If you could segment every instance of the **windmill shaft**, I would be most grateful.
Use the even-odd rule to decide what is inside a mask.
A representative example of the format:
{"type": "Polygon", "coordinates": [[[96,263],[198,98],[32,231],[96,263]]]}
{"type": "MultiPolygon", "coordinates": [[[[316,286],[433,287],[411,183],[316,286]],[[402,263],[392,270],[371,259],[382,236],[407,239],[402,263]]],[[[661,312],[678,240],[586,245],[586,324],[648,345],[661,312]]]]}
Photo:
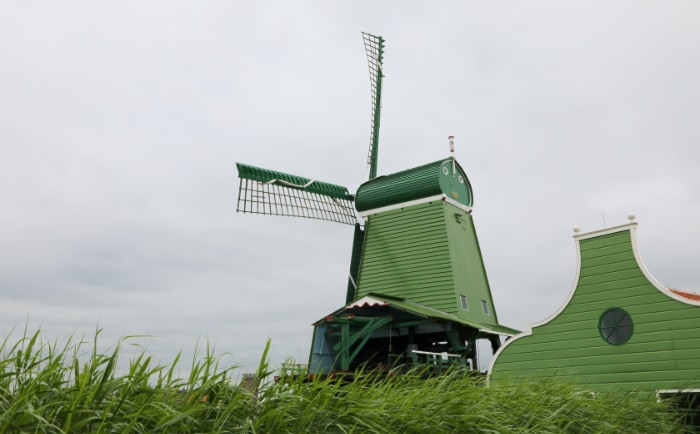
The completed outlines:
{"type": "Polygon", "coordinates": [[[377,69],[377,82],[376,99],[374,111],[372,134],[370,173],[370,179],[374,179],[377,175],[378,149],[380,121],[381,103],[382,76],[381,69],[377,69]]]}

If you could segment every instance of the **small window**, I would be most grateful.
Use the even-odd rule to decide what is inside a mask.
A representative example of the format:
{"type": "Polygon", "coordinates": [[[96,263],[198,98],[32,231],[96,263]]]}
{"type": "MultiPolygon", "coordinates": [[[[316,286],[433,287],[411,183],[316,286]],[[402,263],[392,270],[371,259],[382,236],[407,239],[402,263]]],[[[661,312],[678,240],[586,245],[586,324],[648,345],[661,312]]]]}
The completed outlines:
{"type": "Polygon", "coordinates": [[[484,315],[489,315],[489,308],[488,303],[486,300],[482,300],[482,310],[484,315]]]}
{"type": "Polygon", "coordinates": [[[466,295],[460,295],[461,308],[464,310],[468,311],[469,310],[468,301],[466,295]]]}
{"type": "Polygon", "coordinates": [[[598,326],[601,337],[608,343],[614,345],[619,345],[623,344],[629,340],[633,333],[633,323],[629,314],[624,310],[620,308],[610,308],[601,315],[598,326]]]}

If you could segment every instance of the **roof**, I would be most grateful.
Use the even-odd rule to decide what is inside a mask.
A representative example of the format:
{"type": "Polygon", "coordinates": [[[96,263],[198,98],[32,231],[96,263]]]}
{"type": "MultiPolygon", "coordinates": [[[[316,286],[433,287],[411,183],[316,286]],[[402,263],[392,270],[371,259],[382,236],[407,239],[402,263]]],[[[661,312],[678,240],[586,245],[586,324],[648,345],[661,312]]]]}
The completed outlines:
{"type": "Polygon", "coordinates": [[[294,175],[253,166],[240,163],[236,163],[240,179],[241,178],[251,179],[263,183],[267,183],[306,191],[340,199],[353,200],[353,197],[345,187],[294,175]]]}
{"type": "Polygon", "coordinates": [[[692,292],[688,292],[676,289],[669,288],[670,291],[674,293],[690,300],[696,301],[700,301],[700,294],[692,292]]]}
{"type": "Polygon", "coordinates": [[[473,202],[471,186],[464,171],[454,158],[448,158],[391,174],[375,178],[362,184],[358,189],[356,196],[356,207],[359,212],[376,209],[388,206],[439,196],[444,196],[467,207],[471,207],[473,202]]]}
{"type": "Polygon", "coordinates": [[[403,298],[374,293],[371,293],[356,300],[337,310],[336,312],[353,309],[377,306],[387,306],[407,312],[422,317],[449,321],[466,325],[482,331],[503,335],[510,336],[520,333],[519,331],[502,325],[481,323],[461,318],[443,311],[415,302],[403,298]]]}

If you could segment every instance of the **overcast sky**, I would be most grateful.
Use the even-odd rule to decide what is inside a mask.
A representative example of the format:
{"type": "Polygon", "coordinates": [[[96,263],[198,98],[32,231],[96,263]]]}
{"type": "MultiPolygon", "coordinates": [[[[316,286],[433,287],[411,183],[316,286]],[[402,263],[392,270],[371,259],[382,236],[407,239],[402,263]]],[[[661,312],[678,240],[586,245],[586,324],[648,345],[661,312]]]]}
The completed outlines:
{"type": "Polygon", "coordinates": [[[448,156],[447,135],[456,135],[456,156],[468,174],[475,193],[474,218],[500,322],[520,330],[551,315],[566,298],[573,285],[576,262],[572,228],[577,225],[585,232],[626,223],[628,213],[637,214],[640,252],[652,274],[665,286],[700,292],[698,216],[700,212],[700,3],[693,1],[459,1],[431,2],[223,1],[192,2],[164,1],[0,1],[0,333],[41,327],[47,340],[103,330],[100,341],[109,346],[125,335],[149,335],[132,340],[166,364],[180,351],[188,355],[208,341],[230,363],[253,369],[269,336],[272,340],[272,364],[290,357],[306,363],[312,332],[311,323],[344,304],[352,227],[313,220],[236,214],[238,161],[356,188],[365,178],[370,122],[370,92],[362,30],[386,38],[384,90],[378,173],[387,174],[448,156]]]}

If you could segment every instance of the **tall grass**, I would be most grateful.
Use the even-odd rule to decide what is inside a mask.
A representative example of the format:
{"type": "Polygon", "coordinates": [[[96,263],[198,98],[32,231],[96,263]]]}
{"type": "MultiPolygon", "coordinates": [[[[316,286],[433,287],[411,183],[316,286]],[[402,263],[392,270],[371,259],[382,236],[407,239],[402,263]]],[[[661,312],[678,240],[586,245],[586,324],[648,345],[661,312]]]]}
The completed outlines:
{"type": "Polygon", "coordinates": [[[204,353],[193,358],[188,378],[178,378],[179,355],[170,365],[157,364],[144,352],[129,359],[129,371],[120,375],[116,369],[122,340],[108,352],[97,351],[99,331],[91,341],[69,339],[62,345],[43,342],[38,331],[24,336],[12,345],[8,336],[0,346],[0,432],[7,433],[424,433],[484,432],[489,433],[599,433],[682,432],[676,416],[660,403],[619,393],[593,395],[581,392],[569,384],[550,380],[485,386],[476,378],[457,372],[427,379],[416,372],[391,378],[371,374],[359,375],[349,382],[329,378],[305,381],[305,377],[291,377],[279,382],[273,382],[273,372],[268,362],[269,340],[263,352],[260,364],[251,381],[239,385],[236,367],[222,367],[220,359],[208,345],[204,353]]]}

